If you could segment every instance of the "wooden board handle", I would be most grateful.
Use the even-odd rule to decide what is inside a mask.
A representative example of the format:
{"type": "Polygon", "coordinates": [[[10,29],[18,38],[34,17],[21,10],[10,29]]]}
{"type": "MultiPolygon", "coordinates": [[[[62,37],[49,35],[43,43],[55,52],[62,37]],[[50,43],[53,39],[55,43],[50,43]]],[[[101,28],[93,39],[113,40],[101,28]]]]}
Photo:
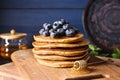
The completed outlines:
{"type": "Polygon", "coordinates": [[[101,78],[105,78],[107,77],[101,74],[93,74],[95,75],[90,75],[78,77],[71,78],[67,78],[64,80],[86,80],[97,79],[101,78]]]}

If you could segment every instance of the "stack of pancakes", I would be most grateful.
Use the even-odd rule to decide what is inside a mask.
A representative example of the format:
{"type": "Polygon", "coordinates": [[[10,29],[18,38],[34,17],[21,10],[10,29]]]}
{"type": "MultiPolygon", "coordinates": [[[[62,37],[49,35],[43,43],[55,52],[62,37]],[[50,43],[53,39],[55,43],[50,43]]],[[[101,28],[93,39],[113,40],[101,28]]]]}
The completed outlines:
{"type": "Polygon", "coordinates": [[[38,35],[34,36],[34,40],[36,40],[31,44],[35,47],[32,49],[33,53],[33,54],[35,58],[40,64],[53,67],[72,67],[74,62],[77,60],[83,60],[81,59],[87,60],[89,58],[88,51],[88,47],[89,41],[86,39],[85,39],[83,34],[79,33],[80,34],[77,34],[73,37],[66,37],[66,36],[59,38],[52,38],[48,36],[49,37],[45,37],[41,35],[38,35]]]}

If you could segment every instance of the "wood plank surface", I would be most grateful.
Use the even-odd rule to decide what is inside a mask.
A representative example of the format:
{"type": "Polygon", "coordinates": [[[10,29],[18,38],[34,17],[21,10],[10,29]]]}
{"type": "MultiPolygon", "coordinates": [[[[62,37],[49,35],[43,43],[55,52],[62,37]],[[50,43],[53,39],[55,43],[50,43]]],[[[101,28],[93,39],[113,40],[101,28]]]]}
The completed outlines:
{"type": "Polygon", "coordinates": [[[13,78],[2,76],[0,75],[0,80],[18,80],[13,78]]]}
{"type": "Polygon", "coordinates": [[[36,8],[34,9],[39,8],[83,8],[86,4],[88,1],[89,0],[0,0],[0,8],[18,8],[16,9],[23,8],[36,8]]]}
{"type": "MultiPolygon", "coordinates": [[[[38,64],[34,58],[32,54],[33,54],[31,50],[23,50],[19,51],[16,51],[16,52],[12,54],[12,59],[18,69],[19,71],[20,69],[21,76],[22,76],[24,80],[75,80],[76,77],[79,78],[78,80],[83,77],[86,76],[90,77],[88,76],[100,75],[104,76],[104,78],[100,78],[100,80],[120,80],[120,67],[118,67],[114,65],[109,63],[105,63],[97,65],[92,65],[88,67],[93,70],[92,71],[90,74],[83,75],[77,74],[75,74],[70,72],[70,68],[55,68],[49,67],[42,65],[38,64]]],[[[96,59],[93,59],[93,61],[96,61],[96,59]]]]}
{"type": "MultiPolygon", "coordinates": [[[[2,28],[2,25],[5,30],[4,26],[5,27],[6,25],[6,29],[10,29],[7,27],[16,27],[17,25],[18,29],[19,30],[21,26],[28,28],[32,27],[31,28],[31,30],[34,26],[34,28],[39,27],[39,29],[42,25],[42,24],[46,22],[46,23],[50,23],[51,24],[55,21],[57,21],[61,19],[62,18],[69,22],[72,25],[77,27],[81,27],[82,25],[82,17],[83,9],[39,9],[41,10],[37,9],[20,9],[22,10],[16,9],[7,9],[9,10],[4,9],[0,9],[0,18],[1,16],[0,20],[1,24],[0,25],[2,28]]],[[[22,30],[25,28],[21,28],[22,30]]]]}
{"type": "Polygon", "coordinates": [[[14,63],[10,62],[12,63],[8,63],[0,66],[0,80],[22,80],[22,78],[20,76],[19,72],[15,66],[14,63]]]}

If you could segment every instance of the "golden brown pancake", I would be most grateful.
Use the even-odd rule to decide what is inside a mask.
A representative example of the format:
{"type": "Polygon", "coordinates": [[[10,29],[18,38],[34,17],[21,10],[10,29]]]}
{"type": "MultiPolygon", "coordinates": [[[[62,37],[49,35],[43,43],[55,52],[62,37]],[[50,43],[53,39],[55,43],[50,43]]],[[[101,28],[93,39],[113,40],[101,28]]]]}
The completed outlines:
{"type": "Polygon", "coordinates": [[[66,37],[66,36],[59,38],[52,38],[48,36],[49,37],[45,37],[41,35],[38,35],[34,36],[34,40],[40,42],[48,42],[61,43],[69,43],[78,41],[83,40],[81,39],[85,36],[82,34],[77,34],[73,37],[66,37]]]}
{"type": "Polygon", "coordinates": [[[87,52],[88,48],[87,46],[83,47],[76,48],[66,49],[49,49],[45,48],[47,49],[37,48],[33,48],[32,51],[34,54],[40,54],[43,55],[41,54],[51,55],[49,54],[54,55],[68,56],[77,56],[83,54],[85,52],[87,52]]]}
{"type": "Polygon", "coordinates": [[[56,55],[46,55],[34,54],[34,57],[38,59],[50,60],[57,61],[61,61],[72,60],[76,60],[81,59],[86,56],[88,55],[88,53],[84,53],[83,55],[71,57],[68,57],[56,55]]]}
{"type": "Polygon", "coordinates": [[[84,40],[74,43],[47,43],[43,42],[45,43],[36,41],[32,43],[33,46],[39,48],[71,48],[78,47],[85,46],[89,44],[89,41],[86,39],[82,39],[84,40]]]}
{"type": "MultiPolygon", "coordinates": [[[[69,67],[73,67],[73,65],[75,61],[53,61],[40,59],[36,58],[36,59],[38,62],[40,64],[51,67],[60,67],[58,68],[62,67],[60,68],[67,67],[65,68],[69,67]]],[[[89,57],[90,56],[85,56],[85,57],[81,59],[88,61],[89,57]]]]}

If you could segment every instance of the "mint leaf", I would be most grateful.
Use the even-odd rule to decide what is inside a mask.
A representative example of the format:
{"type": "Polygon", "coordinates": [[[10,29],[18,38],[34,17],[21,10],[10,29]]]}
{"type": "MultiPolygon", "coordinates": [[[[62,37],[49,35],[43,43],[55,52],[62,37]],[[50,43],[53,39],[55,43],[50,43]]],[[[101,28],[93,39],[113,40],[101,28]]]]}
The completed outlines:
{"type": "Polygon", "coordinates": [[[112,52],[116,53],[120,53],[120,50],[117,48],[112,52]]]}
{"type": "Polygon", "coordinates": [[[113,53],[112,56],[114,58],[120,58],[120,54],[116,53],[113,53]]]}
{"type": "Polygon", "coordinates": [[[94,45],[90,44],[88,46],[93,52],[95,49],[94,45]]]}
{"type": "Polygon", "coordinates": [[[100,49],[101,51],[101,48],[97,48],[97,46],[95,50],[99,51],[100,49]]]}
{"type": "Polygon", "coordinates": [[[90,51],[90,55],[97,56],[98,56],[99,53],[95,51],[90,51]]]}

